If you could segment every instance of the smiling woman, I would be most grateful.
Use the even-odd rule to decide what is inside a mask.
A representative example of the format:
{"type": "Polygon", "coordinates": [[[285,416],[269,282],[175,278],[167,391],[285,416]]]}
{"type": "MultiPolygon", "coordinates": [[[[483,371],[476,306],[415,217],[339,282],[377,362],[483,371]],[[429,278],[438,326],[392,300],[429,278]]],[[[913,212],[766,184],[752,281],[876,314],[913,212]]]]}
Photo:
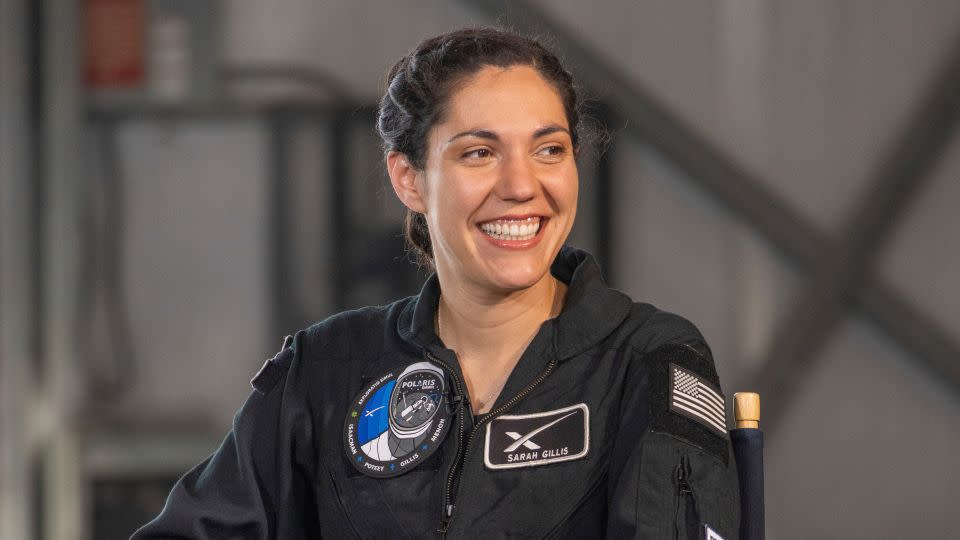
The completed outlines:
{"type": "Polygon", "coordinates": [[[534,286],[549,276],[547,269],[572,228],[576,209],[578,182],[573,143],[565,112],[557,91],[533,68],[526,66],[498,67],[486,66],[462,82],[445,107],[445,114],[429,133],[425,166],[417,170],[405,153],[392,149],[387,156],[388,171],[398,196],[411,211],[424,216],[428,231],[435,231],[431,255],[442,281],[457,269],[457,276],[470,280],[470,288],[497,289],[503,292],[534,286]]]}
{"type": "Polygon", "coordinates": [[[385,144],[387,170],[394,190],[407,209],[407,240],[433,272],[418,295],[386,306],[343,312],[296,334],[252,381],[255,391],[237,416],[233,429],[217,453],[178,481],[161,516],[136,533],[134,538],[202,538],[433,537],[544,537],[735,538],[739,519],[735,470],[728,449],[724,400],[709,349],[692,323],[608,288],[590,254],[564,245],[575,220],[578,194],[579,116],[572,78],[555,56],[536,41],[494,28],[458,30],[423,42],[391,69],[377,124],[385,144]]]}
{"type": "Polygon", "coordinates": [[[397,149],[387,151],[387,168],[398,196],[410,210],[423,219],[430,236],[431,252],[425,252],[435,267],[441,292],[436,324],[445,331],[439,337],[457,352],[474,411],[485,414],[535,332],[544,321],[558,314],[567,286],[549,273],[549,268],[574,224],[578,186],[575,149],[564,107],[557,90],[533,67],[523,65],[505,67],[485,66],[462,80],[428,135],[423,168],[414,167],[412,159],[397,149]]]}

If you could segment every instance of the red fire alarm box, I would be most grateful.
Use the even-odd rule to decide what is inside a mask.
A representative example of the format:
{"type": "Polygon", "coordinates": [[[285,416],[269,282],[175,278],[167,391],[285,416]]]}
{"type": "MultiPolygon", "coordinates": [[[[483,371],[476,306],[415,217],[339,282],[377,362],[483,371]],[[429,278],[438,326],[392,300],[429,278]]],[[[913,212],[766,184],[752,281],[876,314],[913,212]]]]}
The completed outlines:
{"type": "Polygon", "coordinates": [[[84,77],[87,87],[93,90],[132,89],[141,87],[146,83],[147,64],[147,14],[144,0],[84,0],[83,7],[85,60],[84,65],[84,77]]]}

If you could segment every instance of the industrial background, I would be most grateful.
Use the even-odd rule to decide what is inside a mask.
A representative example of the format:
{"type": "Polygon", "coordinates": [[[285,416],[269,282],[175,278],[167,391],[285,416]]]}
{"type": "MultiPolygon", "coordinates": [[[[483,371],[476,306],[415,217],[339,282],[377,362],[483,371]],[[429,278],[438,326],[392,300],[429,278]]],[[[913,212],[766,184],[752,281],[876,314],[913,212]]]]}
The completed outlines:
{"type": "Polygon", "coordinates": [[[611,131],[609,149],[582,157],[580,215],[571,242],[594,251],[615,287],[695,321],[711,344],[726,393],[758,389],[765,405],[767,538],[942,538],[955,536],[960,447],[960,170],[960,3],[955,0],[490,1],[146,0],[0,0],[0,539],[120,539],[158,512],[172,481],[215,449],[249,390],[248,380],[288,333],[347,307],[381,303],[416,292],[423,275],[406,260],[399,235],[401,211],[385,179],[372,113],[388,66],[423,38],[467,24],[499,24],[547,39],[576,73],[594,121],[611,131]]]}

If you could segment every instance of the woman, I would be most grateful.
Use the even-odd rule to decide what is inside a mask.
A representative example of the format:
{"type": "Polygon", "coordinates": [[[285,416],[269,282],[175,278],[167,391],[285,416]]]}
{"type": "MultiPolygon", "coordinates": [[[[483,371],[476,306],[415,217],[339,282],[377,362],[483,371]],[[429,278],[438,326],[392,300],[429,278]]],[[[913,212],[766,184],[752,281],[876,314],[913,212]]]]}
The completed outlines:
{"type": "Polygon", "coordinates": [[[547,537],[735,538],[738,524],[735,472],[728,451],[722,395],[709,351],[697,329],[683,319],[632,300],[602,283],[598,267],[587,253],[563,245],[576,215],[578,180],[575,158],[579,148],[577,100],[570,76],[554,55],[533,40],[492,29],[466,29],[427,40],[392,68],[377,125],[386,145],[386,164],[392,186],[409,211],[406,226],[409,241],[435,270],[418,295],[386,306],[341,313],[295,335],[253,380],[254,391],[220,449],[176,484],[161,515],[135,534],[135,538],[212,538],[421,537],[547,537]]]}

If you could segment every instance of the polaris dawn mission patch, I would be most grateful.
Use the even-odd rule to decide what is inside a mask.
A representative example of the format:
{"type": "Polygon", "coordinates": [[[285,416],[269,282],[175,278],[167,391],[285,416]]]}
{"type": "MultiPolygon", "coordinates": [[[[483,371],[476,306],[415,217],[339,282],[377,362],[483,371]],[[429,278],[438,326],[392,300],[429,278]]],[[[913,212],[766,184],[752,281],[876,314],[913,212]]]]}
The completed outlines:
{"type": "Polygon", "coordinates": [[[344,447],[350,461],[362,474],[380,478],[393,477],[407,472],[435,452],[449,431],[451,416],[446,406],[447,385],[444,370],[429,362],[419,362],[388,373],[367,384],[351,403],[345,423],[344,434],[344,447]]]}

